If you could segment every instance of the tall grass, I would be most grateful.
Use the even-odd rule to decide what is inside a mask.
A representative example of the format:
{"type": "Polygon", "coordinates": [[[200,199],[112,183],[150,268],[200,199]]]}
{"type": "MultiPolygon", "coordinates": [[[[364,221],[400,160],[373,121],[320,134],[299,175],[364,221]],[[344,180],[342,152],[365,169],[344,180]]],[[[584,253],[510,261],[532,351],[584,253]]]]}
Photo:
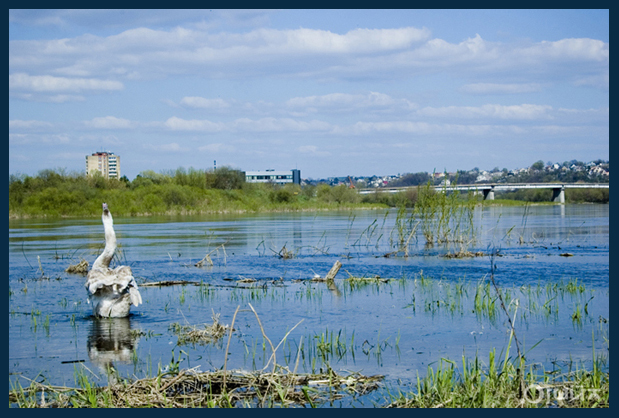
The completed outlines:
{"type": "Polygon", "coordinates": [[[441,359],[436,367],[429,366],[425,378],[417,378],[417,384],[414,390],[408,393],[401,392],[394,396],[388,407],[453,408],[529,408],[552,407],[576,407],[580,408],[609,407],[609,373],[605,373],[600,370],[599,360],[595,360],[592,371],[577,367],[575,371],[557,375],[553,378],[538,367],[525,366],[524,360],[498,360],[496,350],[491,350],[486,364],[477,356],[471,361],[462,356],[462,365],[459,371],[456,362],[446,359],[441,359]]]}
{"type": "Polygon", "coordinates": [[[474,213],[475,207],[481,200],[471,192],[463,196],[457,189],[447,194],[446,188],[441,192],[436,192],[429,181],[425,187],[419,189],[417,201],[415,205],[415,214],[420,219],[422,232],[428,244],[440,243],[469,243],[475,239],[476,231],[474,224],[474,213]]]}

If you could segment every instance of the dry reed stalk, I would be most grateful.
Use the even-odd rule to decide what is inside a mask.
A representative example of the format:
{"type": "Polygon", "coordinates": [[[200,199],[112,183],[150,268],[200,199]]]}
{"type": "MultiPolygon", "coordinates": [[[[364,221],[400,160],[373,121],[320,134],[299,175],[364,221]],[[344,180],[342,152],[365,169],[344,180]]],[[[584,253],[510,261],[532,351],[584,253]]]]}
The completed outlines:
{"type": "Polygon", "coordinates": [[[199,267],[203,267],[205,263],[209,265],[209,266],[213,266],[213,262],[211,258],[210,257],[211,254],[218,251],[219,247],[221,247],[224,255],[224,264],[226,263],[227,255],[225,249],[225,244],[229,241],[225,241],[227,242],[216,247],[205,255],[205,257],[194,265],[194,266],[199,267]]]}
{"type": "Polygon", "coordinates": [[[232,322],[230,326],[230,330],[227,343],[224,362],[224,365],[223,372],[224,370],[223,387],[225,391],[226,383],[227,358],[228,358],[230,342],[233,329],[234,329],[234,324],[236,317],[237,314],[240,308],[240,305],[237,307],[233,316],[232,322]]]}
{"type": "Polygon", "coordinates": [[[271,347],[273,354],[274,361],[273,372],[275,372],[276,363],[275,358],[275,350],[273,345],[271,341],[267,336],[265,332],[259,317],[253,306],[249,303],[248,304],[249,306],[254,313],[255,315],[261,330],[263,336],[268,342],[271,347]]]}

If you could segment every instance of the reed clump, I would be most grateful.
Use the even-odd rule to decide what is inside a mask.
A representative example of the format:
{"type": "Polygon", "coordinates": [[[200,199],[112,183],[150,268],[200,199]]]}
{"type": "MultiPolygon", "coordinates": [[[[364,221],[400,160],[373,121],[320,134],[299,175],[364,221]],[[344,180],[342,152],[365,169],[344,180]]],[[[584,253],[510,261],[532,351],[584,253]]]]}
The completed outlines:
{"type": "Polygon", "coordinates": [[[609,408],[609,372],[602,372],[594,363],[593,371],[578,370],[557,376],[551,380],[548,374],[539,371],[531,366],[521,379],[524,361],[510,360],[498,362],[496,358],[496,350],[489,353],[489,360],[486,366],[477,356],[473,361],[468,361],[463,355],[462,368],[459,372],[455,361],[442,359],[436,368],[429,367],[425,378],[418,378],[415,390],[409,393],[401,393],[386,406],[392,408],[530,408],[551,407],[574,408],[609,408]]]}
{"type": "MultiPolygon", "coordinates": [[[[447,193],[446,187],[440,192],[436,192],[429,181],[425,187],[419,187],[418,196],[414,211],[416,217],[420,220],[422,232],[428,245],[450,243],[465,243],[474,242],[477,234],[474,224],[474,211],[476,206],[481,200],[471,192],[464,196],[457,190],[447,193]]],[[[451,185],[456,186],[455,182],[451,185]]]]}
{"type": "Polygon", "coordinates": [[[65,270],[65,272],[69,273],[80,274],[87,274],[88,272],[89,262],[84,259],[83,259],[77,264],[73,265],[69,265],[65,270]]]}
{"type": "Polygon", "coordinates": [[[389,279],[381,277],[377,275],[376,276],[364,277],[366,276],[360,277],[350,275],[349,277],[343,280],[346,286],[351,290],[356,290],[361,289],[367,286],[377,286],[381,284],[388,283],[389,279]]]}
{"type": "Polygon", "coordinates": [[[213,322],[211,325],[203,324],[203,326],[183,325],[176,323],[170,324],[169,328],[178,338],[177,345],[193,344],[196,345],[205,345],[217,342],[229,331],[230,326],[221,324],[219,321],[220,314],[216,314],[213,312],[212,316],[213,322]]]}
{"type": "Polygon", "coordinates": [[[470,251],[462,249],[456,252],[443,254],[445,255],[442,256],[449,259],[455,258],[457,259],[464,258],[483,257],[485,254],[481,251],[476,252],[474,253],[470,251]]]}

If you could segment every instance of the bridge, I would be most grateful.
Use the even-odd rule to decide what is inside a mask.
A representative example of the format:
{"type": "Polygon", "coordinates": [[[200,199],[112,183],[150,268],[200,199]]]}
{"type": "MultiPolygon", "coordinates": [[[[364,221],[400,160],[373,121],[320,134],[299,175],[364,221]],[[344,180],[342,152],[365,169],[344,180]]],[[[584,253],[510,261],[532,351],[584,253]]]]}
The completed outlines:
{"type": "MultiPolygon", "coordinates": [[[[593,183],[502,183],[500,184],[469,184],[449,186],[431,186],[437,191],[472,191],[475,193],[482,193],[485,200],[494,200],[495,195],[495,191],[510,191],[520,189],[553,189],[552,202],[565,203],[565,189],[569,188],[594,189],[609,189],[609,183],[605,184],[593,183]]],[[[391,193],[395,193],[425,186],[419,186],[395,187],[390,187],[370,189],[360,189],[359,194],[369,194],[377,191],[391,193]]]]}

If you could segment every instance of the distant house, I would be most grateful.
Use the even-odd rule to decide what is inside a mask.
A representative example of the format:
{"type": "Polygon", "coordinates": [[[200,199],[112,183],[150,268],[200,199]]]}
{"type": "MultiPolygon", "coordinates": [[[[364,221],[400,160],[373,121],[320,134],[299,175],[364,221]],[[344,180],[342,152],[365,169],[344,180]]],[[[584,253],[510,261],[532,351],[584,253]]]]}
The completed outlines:
{"type": "Polygon", "coordinates": [[[488,172],[484,170],[478,175],[475,181],[476,182],[485,182],[492,181],[492,177],[493,178],[488,172]]]}
{"type": "Polygon", "coordinates": [[[296,169],[285,171],[276,171],[272,169],[262,171],[245,171],[246,182],[251,183],[268,183],[284,185],[285,184],[301,184],[300,170],[296,169]]]}
{"type": "Polygon", "coordinates": [[[86,174],[91,176],[98,172],[105,178],[114,178],[119,179],[121,175],[120,168],[120,156],[108,151],[104,152],[96,152],[89,156],[86,156],[86,174]]]}
{"type": "Polygon", "coordinates": [[[589,175],[594,175],[609,176],[609,172],[608,172],[603,168],[599,166],[595,166],[589,171],[589,175]]]}

